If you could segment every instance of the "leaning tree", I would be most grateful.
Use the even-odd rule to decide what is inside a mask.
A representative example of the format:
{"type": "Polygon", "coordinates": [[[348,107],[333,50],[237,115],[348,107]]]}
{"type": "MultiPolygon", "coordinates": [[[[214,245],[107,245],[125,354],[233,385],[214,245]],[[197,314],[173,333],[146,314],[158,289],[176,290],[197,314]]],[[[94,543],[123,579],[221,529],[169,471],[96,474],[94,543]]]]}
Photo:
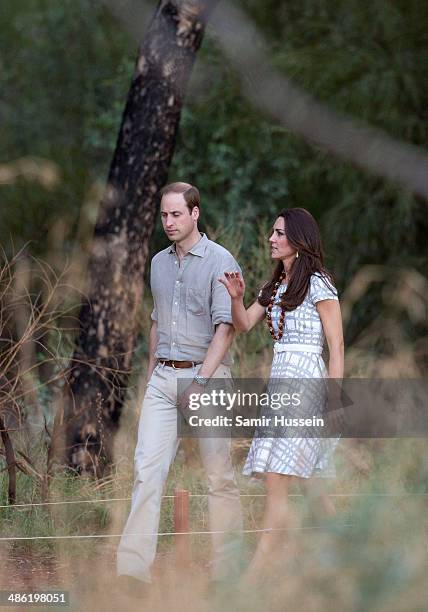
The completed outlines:
{"type": "Polygon", "coordinates": [[[87,288],[79,316],[79,330],[67,377],[67,382],[63,405],[56,417],[51,455],[52,460],[65,455],[68,464],[80,472],[88,472],[102,475],[112,459],[112,438],[117,429],[125,397],[137,335],[137,315],[142,299],[144,269],[147,261],[149,241],[153,230],[159,189],[165,183],[175,144],[183,100],[197,51],[201,44],[207,18],[217,0],[160,0],[139,50],[104,194],[100,205],[89,262],[87,288]]]}

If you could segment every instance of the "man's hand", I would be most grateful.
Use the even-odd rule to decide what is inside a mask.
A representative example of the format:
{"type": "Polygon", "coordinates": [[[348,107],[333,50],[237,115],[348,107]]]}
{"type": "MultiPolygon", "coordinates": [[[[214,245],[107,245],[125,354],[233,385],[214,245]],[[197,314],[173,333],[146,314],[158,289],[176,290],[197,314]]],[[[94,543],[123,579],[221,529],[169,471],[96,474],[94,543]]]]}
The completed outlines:
{"type": "Polygon", "coordinates": [[[200,394],[204,393],[204,387],[200,385],[193,381],[181,394],[178,399],[178,407],[181,413],[187,422],[193,411],[189,407],[189,399],[192,394],[200,394]]]}

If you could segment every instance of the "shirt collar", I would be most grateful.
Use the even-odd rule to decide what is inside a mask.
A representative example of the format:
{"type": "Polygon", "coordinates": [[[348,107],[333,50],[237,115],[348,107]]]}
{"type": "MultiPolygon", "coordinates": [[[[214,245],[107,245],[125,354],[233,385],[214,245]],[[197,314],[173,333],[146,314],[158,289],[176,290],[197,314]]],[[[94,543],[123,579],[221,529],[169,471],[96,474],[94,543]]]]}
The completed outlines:
{"type": "MultiPolygon", "coordinates": [[[[188,251],[193,255],[199,256],[200,257],[204,257],[205,253],[208,244],[208,240],[207,235],[201,232],[201,239],[188,251]]],[[[169,249],[168,253],[176,254],[176,246],[174,242],[169,249]]]]}

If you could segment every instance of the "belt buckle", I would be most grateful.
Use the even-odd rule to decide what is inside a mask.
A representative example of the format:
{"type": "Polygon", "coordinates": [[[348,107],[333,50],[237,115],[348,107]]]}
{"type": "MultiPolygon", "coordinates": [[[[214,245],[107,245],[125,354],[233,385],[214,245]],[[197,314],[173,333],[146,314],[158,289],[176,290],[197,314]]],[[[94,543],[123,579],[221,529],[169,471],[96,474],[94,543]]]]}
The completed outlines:
{"type": "Polygon", "coordinates": [[[175,360],[171,360],[171,366],[174,368],[172,369],[177,369],[175,365],[175,360]]]}

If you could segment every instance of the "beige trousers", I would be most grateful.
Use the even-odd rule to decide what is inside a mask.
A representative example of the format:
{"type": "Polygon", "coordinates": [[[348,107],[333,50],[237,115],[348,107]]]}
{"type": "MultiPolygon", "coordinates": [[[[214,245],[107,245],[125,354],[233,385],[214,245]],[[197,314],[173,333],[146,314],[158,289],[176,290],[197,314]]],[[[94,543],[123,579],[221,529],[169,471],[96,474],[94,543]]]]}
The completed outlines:
{"type": "MultiPolygon", "coordinates": [[[[130,513],[121,538],[117,554],[117,575],[129,575],[147,582],[151,581],[150,571],[156,552],[162,494],[170,466],[175,456],[179,443],[177,436],[177,378],[192,379],[199,367],[187,369],[177,369],[159,364],[155,369],[147,387],[139,422],[138,438],[135,454],[135,476],[130,513]]],[[[230,457],[230,438],[206,438],[200,437],[198,443],[208,482],[209,531],[223,531],[236,533],[212,533],[212,580],[232,579],[238,572],[237,562],[241,541],[236,532],[242,529],[242,517],[239,491],[237,487],[230,457]]],[[[230,368],[221,364],[214,374],[214,378],[230,378],[230,368]]]]}

